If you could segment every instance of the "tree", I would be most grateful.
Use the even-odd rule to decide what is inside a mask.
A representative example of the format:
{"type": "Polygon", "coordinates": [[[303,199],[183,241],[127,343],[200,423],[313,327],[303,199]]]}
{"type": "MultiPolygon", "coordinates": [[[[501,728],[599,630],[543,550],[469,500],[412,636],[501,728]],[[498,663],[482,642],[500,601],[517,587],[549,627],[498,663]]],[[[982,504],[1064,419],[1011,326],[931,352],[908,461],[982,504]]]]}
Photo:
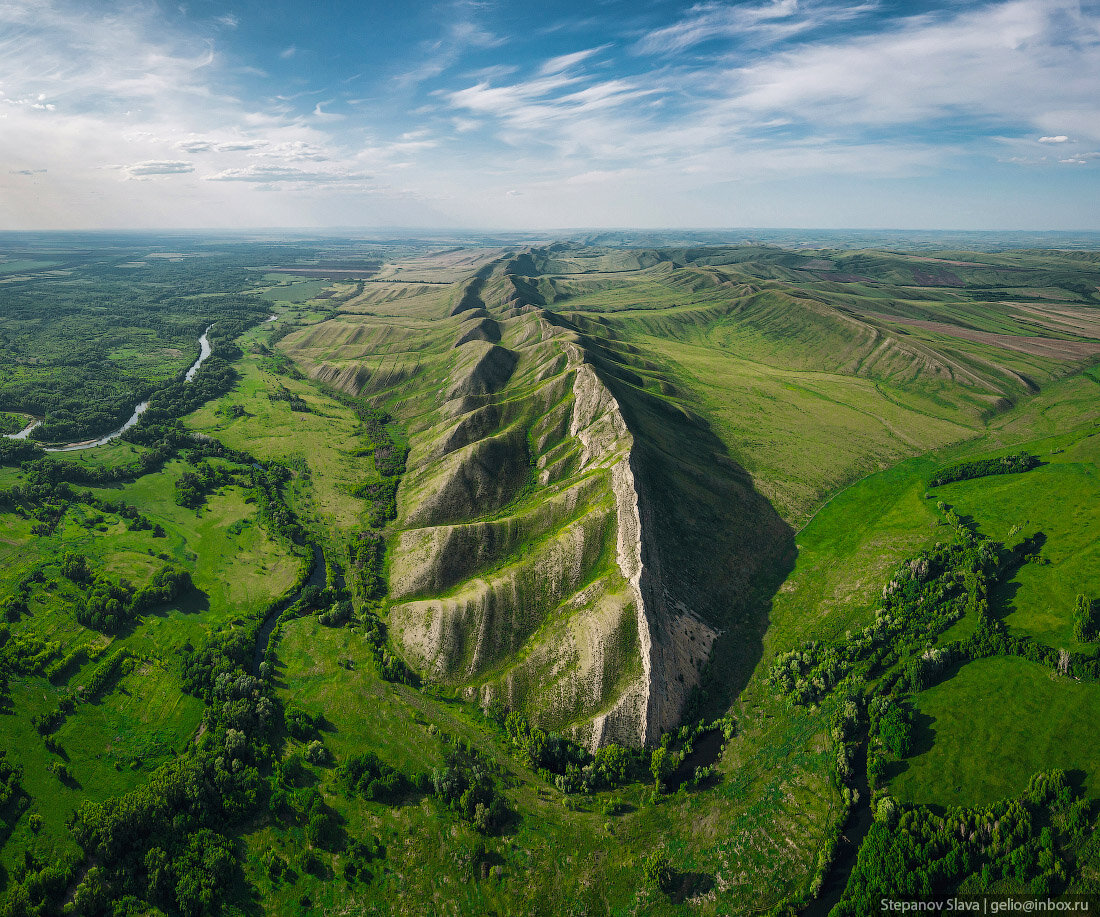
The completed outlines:
{"type": "Polygon", "coordinates": [[[654,750],[651,757],[650,769],[655,781],[656,788],[660,790],[675,770],[677,765],[675,755],[667,748],[663,746],[654,750]]]}
{"type": "Polygon", "coordinates": [[[675,874],[668,856],[664,851],[652,851],[645,860],[643,868],[643,876],[646,884],[667,893],[671,888],[674,880],[675,874]]]}
{"type": "Polygon", "coordinates": [[[597,750],[595,757],[596,769],[603,780],[610,786],[615,787],[626,783],[629,775],[630,763],[630,752],[621,746],[612,743],[597,750]]]}
{"type": "Polygon", "coordinates": [[[1080,642],[1093,642],[1100,636],[1100,603],[1092,600],[1083,594],[1079,594],[1076,599],[1073,621],[1074,635],[1080,642]]]}
{"type": "Polygon", "coordinates": [[[307,747],[305,754],[305,759],[310,763],[323,766],[329,764],[331,760],[331,754],[325,745],[319,740],[313,740],[307,747]]]}
{"type": "Polygon", "coordinates": [[[226,838],[208,829],[202,829],[191,836],[186,847],[175,861],[174,870],[177,876],[176,889],[177,906],[182,914],[194,917],[216,913],[225,889],[238,867],[230,843],[226,838]]]}

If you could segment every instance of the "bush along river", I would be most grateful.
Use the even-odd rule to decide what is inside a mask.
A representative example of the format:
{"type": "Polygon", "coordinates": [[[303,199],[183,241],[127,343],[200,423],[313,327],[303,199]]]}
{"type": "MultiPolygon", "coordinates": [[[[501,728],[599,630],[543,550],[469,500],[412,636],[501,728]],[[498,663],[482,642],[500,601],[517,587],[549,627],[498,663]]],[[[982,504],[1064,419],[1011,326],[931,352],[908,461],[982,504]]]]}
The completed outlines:
{"type": "MultiPolygon", "coordinates": [[[[98,439],[49,447],[44,447],[46,452],[59,453],[78,451],[102,446],[120,437],[126,431],[135,425],[149,406],[149,401],[143,401],[136,406],[132,415],[120,428],[98,439]]],[[[213,326],[209,326],[199,339],[200,353],[197,359],[187,371],[184,378],[188,382],[192,381],[203,363],[208,359],[212,352],[208,335],[213,326]]],[[[42,423],[42,419],[34,419],[28,426],[18,433],[8,435],[7,438],[16,439],[26,439],[32,431],[42,423]]]]}
{"type": "Polygon", "coordinates": [[[259,675],[259,667],[265,660],[271,637],[282,616],[283,612],[298,602],[306,588],[312,586],[323,590],[327,584],[327,573],[325,555],[320,545],[315,542],[312,545],[312,565],[309,577],[299,590],[271,607],[257,633],[256,643],[253,660],[253,673],[259,675]]]}
{"type": "Polygon", "coordinates": [[[819,895],[801,911],[801,917],[827,917],[842,897],[857,860],[859,848],[874,821],[871,806],[871,794],[867,774],[867,752],[868,740],[865,736],[857,752],[853,767],[856,775],[855,788],[860,795],[848,815],[832,862],[827,871],[819,895]]]}

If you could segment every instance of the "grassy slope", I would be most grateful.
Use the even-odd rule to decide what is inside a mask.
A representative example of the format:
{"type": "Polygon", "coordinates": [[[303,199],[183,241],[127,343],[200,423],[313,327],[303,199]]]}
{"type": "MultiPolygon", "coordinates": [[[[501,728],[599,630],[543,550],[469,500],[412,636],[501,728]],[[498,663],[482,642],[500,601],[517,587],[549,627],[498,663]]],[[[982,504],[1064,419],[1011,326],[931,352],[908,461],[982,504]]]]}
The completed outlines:
{"type": "MultiPolygon", "coordinates": [[[[257,866],[253,879],[262,891],[264,912],[295,915],[303,893],[318,906],[362,907],[384,913],[422,914],[426,905],[440,913],[559,914],[562,901],[613,913],[674,913],[678,909],[637,882],[642,862],[655,845],[667,846],[681,870],[719,877],[725,906],[708,895],[694,901],[696,913],[724,913],[727,906],[767,908],[803,888],[805,864],[812,863],[840,800],[826,779],[820,714],[775,718],[773,709],[758,709],[728,749],[721,767],[726,779],[713,790],[669,796],[655,807],[645,802],[646,787],[635,784],[618,793],[577,798],[571,809],[557,790],[510,759],[499,739],[468,706],[437,701],[419,692],[381,682],[362,642],[351,631],[327,630],[308,618],[289,625],[279,648],[279,678],[285,698],[332,723],[323,740],[339,758],[369,747],[390,763],[416,773],[442,761],[442,747],[432,730],[443,730],[471,741],[505,768],[509,796],[522,816],[514,832],[483,840],[503,876],[474,882],[468,860],[479,836],[433,801],[414,798],[395,808],[341,797],[330,769],[313,769],[328,800],[344,814],[348,836],[359,839],[378,837],[389,850],[385,871],[369,884],[351,885],[298,872],[294,882],[271,883],[257,866]],[[625,804],[623,813],[608,817],[601,808],[612,797],[625,804]]],[[[294,862],[303,843],[300,828],[266,829],[247,840],[257,854],[273,846],[294,862]]],[[[321,855],[337,877],[343,867],[340,855],[321,855]]]]}
{"type": "MultiPolygon", "coordinates": [[[[1048,384],[1043,394],[985,425],[980,416],[987,402],[967,396],[951,405],[934,386],[914,388],[837,373],[773,364],[785,345],[763,344],[761,335],[724,327],[719,345],[708,335],[661,335],[631,322],[630,310],[643,307],[656,312],[669,305],[666,290],[648,280],[630,293],[605,289],[558,305],[574,316],[594,305],[619,340],[658,363],[652,376],[671,380],[680,397],[704,413],[736,457],[751,466],[762,489],[768,488],[791,518],[805,520],[829,491],[899,457],[959,439],[965,442],[928,457],[910,459],[861,479],[820,508],[798,538],[799,555],[793,572],[772,601],[764,658],[810,638],[835,637],[873,614],[873,600],[896,563],[943,535],[940,520],[927,496],[926,477],[937,465],[954,457],[1026,441],[1041,433],[1083,426],[1096,416],[1093,381],[1086,375],[1048,384]],[[824,483],[798,491],[783,480],[784,474],[795,481],[818,475],[824,483]],[[826,449],[806,450],[806,436],[826,449]]],[[[838,804],[824,782],[826,770],[815,727],[774,708],[755,681],[734,706],[745,731],[729,748],[721,767],[735,778],[722,792],[739,800],[708,856],[698,847],[706,832],[686,843],[676,840],[674,822],[664,826],[678,860],[718,873],[728,900],[761,904],[813,862],[812,843],[781,867],[784,838],[831,810],[838,804]],[[745,888],[729,890],[730,870],[740,861],[745,888]],[[818,786],[808,797],[794,788],[818,786]]],[[[318,693],[348,677],[332,667],[325,671],[317,654],[309,654],[310,686],[293,680],[296,658],[287,656],[288,690],[323,709],[318,693]]],[[[557,839],[556,820],[576,817],[526,809],[518,792],[525,823],[537,812],[540,838],[557,839]]],[[[590,834],[579,848],[587,853],[570,864],[570,876],[581,863],[599,860],[599,843],[590,834]]],[[[485,890],[461,893],[459,911],[488,906],[485,890]]],[[[622,900],[613,874],[600,873],[607,902],[622,900]]],[[[434,855],[422,863],[430,873],[449,870],[445,859],[434,855]]],[[[721,804],[704,793],[707,825],[721,804]]],[[[642,823],[656,816],[644,808],[624,818],[642,823]]],[[[393,741],[392,727],[370,738],[380,744],[393,741]]],[[[993,327],[1000,333],[1017,331],[996,316],[993,327]]],[[[513,844],[528,852],[529,837],[524,830],[513,844]]],[[[376,710],[380,699],[372,691],[365,704],[376,710]]],[[[621,832],[620,859],[631,855],[621,832]]],[[[505,849],[506,877],[516,865],[505,849]]],[[[409,753],[391,749],[396,763],[409,753]]],[[[362,730],[362,721],[339,729],[362,730]]],[[[272,894],[289,902],[286,889],[272,894]]],[[[384,899],[397,889],[383,885],[384,899]]],[[[357,665],[357,678],[370,679],[357,665]]],[[[332,736],[334,748],[345,741],[332,736]]]]}
{"type": "MultiPolygon", "coordinates": [[[[992,538],[1005,538],[1016,523],[1029,535],[1038,529],[1048,536],[1042,553],[1051,563],[1025,565],[993,592],[993,605],[1013,632],[1029,634],[1056,647],[1084,650],[1072,637],[1071,613],[1076,592],[1100,596],[1100,568],[1094,556],[1100,533],[1096,487],[1100,410],[1090,375],[1068,379],[1002,418],[985,437],[933,456],[914,459],[869,477],[833,498],[798,535],[799,557],[793,572],[774,600],[765,658],[811,639],[834,639],[872,617],[876,595],[896,563],[946,534],[925,493],[948,502],[992,538]],[[1048,463],[1028,474],[978,479],[927,491],[927,477],[939,464],[969,455],[982,457],[1019,449],[1022,445],[1048,463]],[[1036,440],[1025,438],[1054,426],[1075,431],[1036,440]]],[[[891,782],[891,791],[905,802],[976,806],[1021,791],[1034,771],[1057,766],[1082,771],[1088,793],[1100,797],[1100,761],[1096,754],[1095,716],[1100,697],[1097,687],[1054,678],[1038,665],[1017,659],[991,659],[966,665],[955,677],[918,696],[916,753],[891,782]]],[[[943,642],[966,637],[974,622],[963,620],[943,636],[943,642]]]]}
{"type": "MultiPolygon", "coordinates": [[[[352,455],[361,442],[355,438],[359,423],[351,410],[319,392],[314,384],[265,370],[262,355],[247,353],[236,365],[242,379],[234,390],[191,415],[186,422],[192,428],[215,436],[229,447],[244,450],[260,458],[303,463],[311,472],[307,480],[299,479],[299,485],[310,491],[309,507],[327,524],[342,529],[355,527],[365,509],[364,502],[350,493],[354,486],[374,476],[373,460],[352,455]],[[292,411],[288,401],[269,399],[284,389],[302,398],[310,407],[310,413],[292,411]],[[244,409],[244,417],[227,416],[226,409],[235,406],[244,409]]],[[[251,331],[240,343],[247,352],[255,342],[266,338],[271,329],[262,327],[251,331]]]]}

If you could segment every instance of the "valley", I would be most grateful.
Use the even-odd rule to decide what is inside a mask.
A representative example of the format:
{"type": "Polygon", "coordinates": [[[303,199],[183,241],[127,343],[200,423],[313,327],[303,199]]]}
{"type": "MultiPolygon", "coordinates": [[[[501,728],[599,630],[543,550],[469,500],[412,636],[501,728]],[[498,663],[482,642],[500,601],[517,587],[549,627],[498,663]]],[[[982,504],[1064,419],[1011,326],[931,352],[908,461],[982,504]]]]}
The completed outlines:
{"type": "Polygon", "coordinates": [[[825,887],[837,914],[859,914],[884,895],[986,893],[1100,894],[1100,772],[1095,721],[1100,708],[1100,255],[1087,248],[988,246],[833,239],[813,247],[657,236],[628,242],[608,234],[590,239],[222,240],[59,238],[6,241],[0,282],[0,914],[158,914],[801,914],[825,887]],[[842,854],[847,818],[864,810],[874,819],[856,857],[842,854]],[[115,439],[65,454],[42,447],[104,439],[141,403],[149,408],[115,439]]]}

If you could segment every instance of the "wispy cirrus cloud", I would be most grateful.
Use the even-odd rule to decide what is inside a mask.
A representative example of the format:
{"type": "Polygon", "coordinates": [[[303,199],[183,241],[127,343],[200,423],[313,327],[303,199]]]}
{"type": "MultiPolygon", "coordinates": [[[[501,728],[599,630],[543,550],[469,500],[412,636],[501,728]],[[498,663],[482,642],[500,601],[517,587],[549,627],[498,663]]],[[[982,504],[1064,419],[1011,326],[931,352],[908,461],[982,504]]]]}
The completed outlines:
{"type": "Polygon", "coordinates": [[[219,141],[207,139],[188,139],[179,141],[175,145],[182,151],[193,154],[204,153],[248,152],[263,149],[269,144],[263,140],[219,141]]]}
{"type": "Polygon", "coordinates": [[[369,180],[371,176],[364,173],[356,173],[341,171],[309,171],[286,167],[267,165],[253,165],[242,168],[229,169],[206,176],[206,180],[216,182],[243,182],[263,184],[276,184],[288,182],[316,184],[329,184],[360,183],[369,180]]]}
{"type": "Polygon", "coordinates": [[[505,43],[506,39],[490,30],[479,21],[479,14],[485,10],[486,4],[473,0],[453,0],[445,10],[442,17],[443,25],[442,34],[438,37],[421,42],[418,50],[419,62],[396,77],[397,84],[405,88],[414,87],[440,76],[456,64],[471,50],[481,50],[499,47],[505,43]]]}
{"type": "MultiPolygon", "coordinates": [[[[1085,14],[1076,2],[1017,0],[949,15],[923,15],[904,18],[878,34],[813,44],[771,55],[747,66],[727,68],[722,78],[732,88],[711,106],[713,115],[736,125],[749,125],[766,118],[786,119],[793,128],[814,132],[887,135],[898,148],[914,141],[936,142],[938,132],[949,132],[953,139],[942,147],[945,160],[960,149],[992,151],[995,136],[1069,126],[1085,138],[1100,139],[1100,102],[1082,103],[1091,93],[1086,87],[1100,85],[1100,16],[1085,14]]],[[[1063,135],[1050,133],[1046,142],[1063,135]]]]}
{"type": "Polygon", "coordinates": [[[538,72],[542,75],[556,74],[573,68],[607,49],[610,45],[603,45],[553,57],[543,62],[538,72]]]}
{"type": "Polygon", "coordinates": [[[343,56],[309,52],[294,24],[265,23],[265,30],[248,29],[253,12],[232,0],[217,9],[165,15],[157,0],[131,0],[122,8],[69,0],[0,0],[0,152],[8,172],[0,175],[0,227],[55,221],[66,225],[207,222],[300,224],[359,218],[382,200],[417,203],[416,214],[449,212],[460,223],[584,224],[702,213],[712,225],[733,222],[752,182],[785,186],[791,214],[807,192],[861,181],[934,186],[936,177],[968,171],[979,186],[989,174],[1034,180],[1069,169],[1076,184],[1100,181],[1100,103],[1100,11],[1095,0],[965,0],[959,4],[820,0],[706,0],[640,5],[628,16],[604,3],[556,8],[549,27],[532,26],[530,10],[515,0],[428,0],[388,14],[351,4],[311,31],[309,48],[351,34],[363,36],[363,53],[343,56]]]}
{"type": "Polygon", "coordinates": [[[715,2],[700,3],[690,8],[685,16],[674,23],[651,30],[635,43],[635,51],[645,54],[677,54],[696,45],[717,40],[752,39],[755,43],[781,41],[825,26],[857,19],[878,9],[879,3],[846,4],[833,2],[800,2],[796,0],[773,0],[762,4],[734,4],[715,2]]]}
{"type": "Polygon", "coordinates": [[[244,69],[223,54],[208,32],[167,26],[156,5],[139,0],[113,13],[100,10],[94,16],[71,0],[7,0],[0,8],[0,157],[12,168],[0,180],[0,225],[174,225],[200,222],[306,222],[280,206],[267,210],[252,199],[251,188],[281,187],[363,189],[366,174],[356,160],[357,145],[326,130],[337,121],[323,108],[315,118],[261,101],[246,102],[232,89],[232,75],[244,69]],[[59,177],[37,187],[32,199],[19,189],[27,175],[59,177]]]}

